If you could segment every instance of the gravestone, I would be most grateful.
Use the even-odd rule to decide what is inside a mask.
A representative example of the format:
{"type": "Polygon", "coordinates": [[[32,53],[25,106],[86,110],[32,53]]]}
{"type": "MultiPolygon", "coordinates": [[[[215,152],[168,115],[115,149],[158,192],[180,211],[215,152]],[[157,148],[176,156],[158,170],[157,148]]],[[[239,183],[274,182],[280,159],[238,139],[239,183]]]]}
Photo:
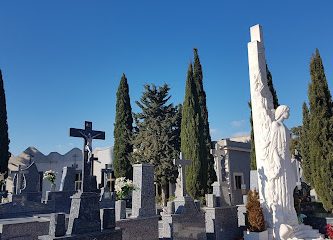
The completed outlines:
{"type": "Polygon", "coordinates": [[[217,177],[217,181],[212,184],[213,189],[213,193],[216,197],[216,203],[218,207],[223,206],[227,206],[231,205],[230,196],[229,183],[227,182],[228,178],[226,176],[225,168],[225,164],[221,165],[223,164],[221,162],[223,158],[225,161],[224,151],[220,148],[218,144],[215,144],[215,149],[211,149],[211,153],[214,157],[214,167],[217,177]],[[221,173],[223,172],[224,174],[221,173]]]}
{"type": "Polygon", "coordinates": [[[12,171],[10,172],[15,174],[13,179],[14,185],[14,189],[13,194],[17,194],[16,195],[20,194],[24,184],[23,183],[24,180],[23,175],[26,171],[22,169],[22,165],[19,164],[18,166],[18,170],[16,171],[12,171]]]}
{"type": "Polygon", "coordinates": [[[185,180],[186,176],[184,167],[192,161],[183,159],[181,152],[178,160],[174,160],[174,164],[177,165],[179,174],[177,179],[175,199],[173,202],[175,204],[168,203],[168,212],[161,213],[162,219],[159,223],[159,237],[163,239],[206,239],[205,221],[205,217],[203,212],[201,211],[199,202],[194,200],[187,194],[186,189],[186,184],[185,180]]]}
{"type": "Polygon", "coordinates": [[[186,190],[186,181],[185,166],[190,165],[192,160],[188,160],[184,159],[182,153],[180,153],[179,159],[174,159],[173,162],[178,168],[178,177],[176,183],[175,198],[174,202],[175,208],[175,212],[176,214],[180,214],[186,212],[186,211],[190,212],[197,211],[196,207],[193,200],[188,194],[186,190]]]}
{"type": "Polygon", "coordinates": [[[154,181],[154,166],[151,164],[133,164],[133,184],[135,189],[132,193],[132,213],[129,217],[125,219],[121,219],[116,222],[117,227],[121,228],[123,232],[123,240],[131,240],[135,239],[142,240],[153,240],[158,239],[158,227],[159,215],[156,214],[155,194],[154,181]]]}
{"type": "Polygon", "coordinates": [[[212,240],[237,239],[241,237],[242,232],[238,226],[237,206],[217,206],[216,197],[214,194],[206,194],[206,200],[205,217],[207,240],[212,240]]]}
{"type": "Polygon", "coordinates": [[[55,237],[57,237],[64,236],[66,232],[65,219],[65,214],[63,213],[54,213],[52,214],[51,215],[50,220],[49,235],[55,237]]]}
{"type": "Polygon", "coordinates": [[[101,227],[100,214],[99,201],[99,197],[96,191],[97,186],[96,181],[96,177],[91,175],[92,159],[92,139],[105,139],[105,133],[100,131],[96,131],[92,130],[92,123],[85,121],[85,129],[78,129],[70,128],[70,136],[75,137],[79,137],[84,139],[83,155],[84,157],[83,161],[82,180],[82,189],[71,197],[72,199],[71,208],[67,232],[68,235],[75,234],[80,234],[90,232],[94,232],[99,231],[101,227]]]}
{"type": "Polygon", "coordinates": [[[33,161],[28,167],[24,168],[23,169],[21,165],[18,166],[18,171],[12,171],[12,173],[16,173],[14,177],[14,184],[15,194],[12,195],[12,201],[16,202],[16,199],[20,199],[24,198],[24,200],[28,201],[37,202],[41,202],[41,194],[42,194],[40,190],[40,176],[36,165],[33,161]]]}
{"type": "Polygon", "coordinates": [[[110,164],[105,164],[105,168],[101,169],[101,177],[100,192],[101,190],[100,197],[100,208],[115,208],[115,199],[116,199],[114,190],[114,186],[112,186],[115,181],[114,172],[110,164]]]}
{"type": "Polygon", "coordinates": [[[71,199],[70,197],[76,192],[75,189],[75,178],[76,172],[75,167],[64,167],[62,172],[62,176],[59,191],[46,191],[46,193],[45,204],[53,208],[55,213],[56,212],[62,212],[69,213],[71,205],[71,199]]]}
{"type": "Polygon", "coordinates": [[[62,176],[60,186],[59,191],[75,191],[75,184],[76,172],[76,168],[74,167],[64,167],[62,172],[62,176]]]}
{"type": "Polygon", "coordinates": [[[135,185],[135,189],[132,193],[132,217],[147,217],[156,215],[155,197],[154,180],[154,166],[150,164],[133,164],[133,184],[135,185]]]}

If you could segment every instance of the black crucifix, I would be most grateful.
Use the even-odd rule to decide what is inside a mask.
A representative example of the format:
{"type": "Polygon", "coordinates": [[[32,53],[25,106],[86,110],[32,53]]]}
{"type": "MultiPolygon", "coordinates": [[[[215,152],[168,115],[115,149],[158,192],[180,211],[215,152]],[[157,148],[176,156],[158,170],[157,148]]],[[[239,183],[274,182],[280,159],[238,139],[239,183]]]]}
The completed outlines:
{"type": "Polygon", "coordinates": [[[83,162],[82,177],[82,186],[81,188],[82,192],[89,192],[93,189],[97,187],[98,186],[91,186],[93,185],[93,181],[92,180],[93,176],[91,171],[92,169],[92,165],[94,161],[92,151],[92,140],[94,139],[98,139],[105,140],[105,132],[92,130],[92,122],[85,121],[85,129],[82,129],[70,128],[70,136],[73,137],[79,137],[84,138],[83,156],[84,156],[83,162]]]}

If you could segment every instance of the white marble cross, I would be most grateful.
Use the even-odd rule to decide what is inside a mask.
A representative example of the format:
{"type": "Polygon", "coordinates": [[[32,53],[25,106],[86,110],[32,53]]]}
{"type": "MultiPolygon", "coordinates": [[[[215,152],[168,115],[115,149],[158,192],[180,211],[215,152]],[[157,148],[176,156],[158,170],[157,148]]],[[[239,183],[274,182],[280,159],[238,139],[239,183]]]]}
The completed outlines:
{"type": "Polygon", "coordinates": [[[191,160],[187,160],[183,159],[183,156],[181,152],[180,155],[179,159],[174,159],[173,161],[174,165],[177,165],[178,169],[178,175],[176,187],[176,191],[175,192],[176,198],[181,198],[187,195],[186,186],[186,180],[185,169],[182,168],[186,166],[191,164],[191,160]]]}

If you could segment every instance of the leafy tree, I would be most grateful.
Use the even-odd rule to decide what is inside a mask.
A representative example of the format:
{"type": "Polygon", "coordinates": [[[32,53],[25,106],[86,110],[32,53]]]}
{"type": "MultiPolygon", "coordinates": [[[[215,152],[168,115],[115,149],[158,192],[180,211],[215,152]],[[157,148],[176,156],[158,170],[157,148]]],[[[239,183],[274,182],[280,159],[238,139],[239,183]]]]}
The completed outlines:
{"type": "Polygon", "coordinates": [[[8,172],[8,163],[10,156],[9,147],[8,128],[7,117],[6,102],[5,93],[1,69],[0,72],[0,173],[4,175],[6,179],[8,172]]]}
{"type": "Polygon", "coordinates": [[[134,150],[133,157],[135,162],[144,162],[153,164],[155,168],[155,182],[160,185],[162,190],[162,200],[164,205],[166,202],[166,194],[169,181],[175,183],[178,174],[176,166],[173,163],[173,159],[177,157],[179,153],[180,122],[181,116],[180,111],[181,107],[179,106],[174,107],[173,104],[166,103],[170,100],[169,91],[170,89],[167,83],[160,87],[153,85],[144,85],[145,90],[141,96],[140,101],[136,101],[136,104],[140,107],[141,111],[140,113],[134,114],[135,124],[134,150]]]}
{"type": "Polygon", "coordinates": [[[308,136],[309,155],[309,159],[311,167],[311,176],[313,185],[326,210],[333,210],[333,188],[332,186],[333,178],[332,174],[333,170],[333,136],[332,113],[332,107],[333,107],[331,94],[327,82],[321,57],[318,48],[315,52],[311,59],[310,66],[311,81],[309,85],[308,95],[310,108],[309,107],[310,116],[308,136]]]}
{"type": "Polygon", "coordinates": [[[203,182],[202,171],[201,155],[202,137],[199,126],[200,126],[200,110],[196,88],[193,76],[193,68],[191,63],[188,68],[187,77],[185,91],[185,96],[183,104],[182,112],[181,127],[181,150],[185,159],[189,159],[192,161],[190,165],[186,167],[186,185],[187,191],[193,198],[197,198],[202,196],[206,182],[203,182]]]}
{"type": "Polygon", "coordinates": [[[121,78],[117,93],[116,112],[115,122],[114,129],[114,145],[113,154],[114,160],[113,160],[115,176],[117,177],[125,177],[128,179],[132,179],[132,169],[130,157],[133,150],[132,139],[132,132],[133,128],[132,126],[133,122],[132,111],[129,94],[129,88],[125,74],[123,74],[121,78]]]}
{"type": "MultiPolygon", "coordinates": [[[[251,102],[248,103],[251,112],[250,115],[251,134],[251,151],[250,155],[251,161],[251,168],[252,170],[256,170],[257,168],[256,159],[255,148],[254,135],[253,126],[253,122],[252,109],[251,102]]],[[[272,95],[273,99],[273,104],[275,110],[279,105],[278,98],[273,84],[272,75],[268,68],[267,63],[266,65],[267,83],[270,91],[272,95]]]]}
{"type": "Polygon", "coordinates": [[[199,57],[197,49],[194,49],[193,79],[194,79],[196,89],[198,98],[199,112],[200,116],[199,121],[199,130],[201,137],[200,136],[201,144],[200,148],[201,154],[200,152],[201,158],[200,156],[201,166],[201,173],[203,188],[203,192],[211,191],[211,184],[217,180],[216,174],[214,168],[214,159],[210,151],[212,147],[208,117],[208,112],[206,102],[206,94],[203,87],[203,77],[202,68],[199,57]]]}

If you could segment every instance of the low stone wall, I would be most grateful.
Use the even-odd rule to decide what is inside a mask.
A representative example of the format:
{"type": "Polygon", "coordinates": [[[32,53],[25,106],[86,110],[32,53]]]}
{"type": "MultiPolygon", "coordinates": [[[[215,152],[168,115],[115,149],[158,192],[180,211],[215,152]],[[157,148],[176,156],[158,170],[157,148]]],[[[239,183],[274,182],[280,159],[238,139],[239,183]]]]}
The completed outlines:
{"type": "Polygon", "coordinates": [[[38,236],[48,234],[49,228],[49,220],[45,218],[35,218],[31,217],[33,218],[29,218],[23,219],[24,218],[14,219],[4,220],[0,222],[0,239],[3,240],[37,240],[38,236]]]}
{"type": "Polygon", "coordinates": [[[133,218],[123,219],[116,222],[116,227],[118,227],[122,229],[122,240],[157,240],[158,238],[158,226],[159,216],[152,216],[154,217],[137,218],[133,218]]]}

